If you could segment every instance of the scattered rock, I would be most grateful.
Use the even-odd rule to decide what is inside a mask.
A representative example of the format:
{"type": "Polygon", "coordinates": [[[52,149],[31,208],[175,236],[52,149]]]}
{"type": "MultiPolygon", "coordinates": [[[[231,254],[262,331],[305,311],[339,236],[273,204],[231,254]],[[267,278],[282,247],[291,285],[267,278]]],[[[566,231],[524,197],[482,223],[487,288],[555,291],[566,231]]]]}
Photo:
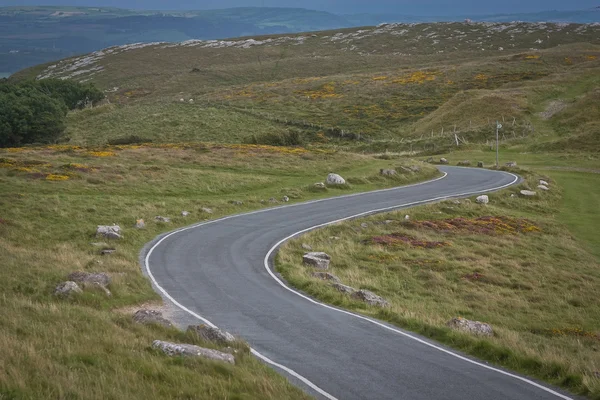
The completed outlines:
{"type": "Polygon", "coordinates": [[[190,215],[190,212],[186,211],[182,211],[181,213],[182,217],[186,217],[190,215]]]}
{"type": "Polygon", "coordinates": [[[105,273],[92,273],[81,271],[76,271],[68,275],[67,279],[81,284],[96,284],[101,286],[106,287],[110,284],[110,277],[105,273]]]}
{"type": "Polygon", "coordinates": [[[488,204],[489,202],[489,197],[486,195],[481,195],[476,198],[476,202],[482,204],[488,204]]]}
{"type": "Polygon", "coordinates": [[[385,176],[393,176],[397,174],[397,171],[393,169],[380,169],[380,175],[385,176]]]}
{"type": "Polygon", "coordinates": [[[465,161],[460,161],[456,164],[459,166],[470,166],[471,164],[472,163],[468,160],[463,160],[465,161]]]}
{"type": "Polygon", "coordinates": [[[143,219],[137,219],[136,222],[135,227],[138,229],[144,229],[145,227],[145,223],[143,219]]]}
{"type": "Polygon", "coordinates": [[[550,189],[545,185],[540,184],[540,185],[537,186],[537,188],[544,191],[548,191],[550,189]]]}
{"type": "Polygon", "coordinates": [[[324,269],[328,269],[331,259],[329,255],[323,252],[312,252],[304,254],[303,259],[303,264],[312,266],[316,268],[324,269]]]}
{"type": "Polygon", "coordinates": [[[284,201],[282,202],[289,202],[290,200],[288,196],[284,196],[282,200],[284,201]]]}
{"type": "Polygon", "coordinates": [[[71,281],[67,281],[61,283],[55,288],[54,295],[60,297],[68,297],[74,293],[82,293],[82,289],[80,288],[76,282],[71,281]]]}
{"type": "Polygon", "coordinates": [[[312,250],[312,247],[310,245],[303,243],[302,246],[303,249],[311,251],[309,250],[312,250]]]}
{"type": "Polygon", "coordinates": [[[187,344],[180,344],[156,340],[152,343],[152,347],[160,350],[170,356],[177,356],[200,357],[235,364],[235,360],[233,355],[215,350],[203,348],[195,345],[187,344]]]}
{"type": "Polygon", "coordinates": [[[536,192],[535,191],[527,190],[521,190],[520,193],[523,196],[531,197],[532,196],[536,196],[536,192]]]}
{"type": "Polygon", "coordinates": [[[493,336],[493,330],[491,325],[477,321],[473,321],[462,318],[452,318],[446,325],[452,329],[462,331],[477,335],[489,336],[493,336]]]}
{"type": "Polygon", "coordinates": [[[361,223],[361,227],[365,229],[369,227],[370,226],[366,223],[361,223]]]}
{"type": "Polygon", "coordinates": [[[162,312],[154,310],[148,309],[140,309],[134,313],[132,318],[134,322],[146,325],[149,324],[155,324],[160,325],[166,327],[171,327],[174,325],[168,319],[164,318],[162,312]]]}
{"type": "Polygon", "coordinates": [[[326,183],[329,185],[341,185],[346,184],[346,183],[345,179],[340,176],[340,175],[332,173],[331,173],[327,175],[326,183]]]}
{"type": "Polygon", "coordinates": [[[230,204],[237,205],[235,206],[240,206],[244,204],[243,201],[239,201],[235,200],[236,201],[230,201],[230,204]]]}
{"type": "Polygon", "coordinates": [[[482,168],[484,167],[484,163],[480,161],[478,162],[477,163],[477,167],[482,168]]]}
{"type": "Polygon", "coordinates": [[[341,283],[341,280],[336,276],[330,273],[326,272],[314,272],[313,271],[312,276],[322,280],[330,281],[334,283],[341,283]]]}
{"type": "Polygon", "coordinates": [[[370,305],[382,307],[385,307],[389,305],[389,303],[381,297],[367,290],[358,290],[352,294],[352,297],[363,301],[370,305]]]}
{"type": "Polygon", "coordinates": [[[440,158],[440,159],[439,163],[442,164],[447,164],[449,163],[447,159],[445,158],[440,158]]]}
{"type": "Polygon", "coordinates": [[[504,165],[507,167],[517,167],[517,162],[513,161],[509,162],[508,162],[504,165]]]}
{"type": "Polygon", "coordinates": [[[201,208],[201,211],[208,214],[212,214],[213,212],[214,211],[210,208],[205,207],[201,208]]]}
{"type": "Polygon", "coordinates": [[[343,293],[348,294],[352,294],[356,292],[357,291],[353,288],[349,286],[339,283],[333,283],[332,286],[333,287],[337,290],[343,293]]]}
{"type": "Polygon", "coordinates": [[[278,203],[278,200],[273,197],[269,199],[269,203],[278,203]]]}
{"type": "Polygon", "coordinates": [[[235,337],[229,333],[220,329],[216,327],[213,327],[203,324],[199,325],[192,325],[188,326],[187,331],[193,333],[197,335],[202,339],[206,341],[214,342],[219,343],[231,343],[235,341],[235,337]]]}
{"type": "Polygon", "coordinates": [[[121,230],[121,229],[117,224],[110,226],[103,226],[101,225],[97,226],[96,237],[104,237],[108,239],[122,239],[121,230]]]}
{"type": "Polygon", "coordinates": [[[539,185],[548,186],[549,186],[549,183],[547,181],[543,180],[539,180],[539,185]]]}
{"type": "Polygon", "coordinates": [[[112,254],[116,252],[116,249],[112,248],[108,248],[110,249],[105,249],[101,250],[100,254],[104,256],[104,255],[108,255],[112,254]]]}
{"type": "Polygon", "coordinates": [[[314,184],[314,187],[320,189],[325,189],[326,187],[325,183],[319,182],[314,184]]]}
{"type": "Polygon", "coordinates": [[[168,223],[170,222],[170,218],[162,216],[156,216],[155,219],[155,221],[163,223],[168,223]]]}

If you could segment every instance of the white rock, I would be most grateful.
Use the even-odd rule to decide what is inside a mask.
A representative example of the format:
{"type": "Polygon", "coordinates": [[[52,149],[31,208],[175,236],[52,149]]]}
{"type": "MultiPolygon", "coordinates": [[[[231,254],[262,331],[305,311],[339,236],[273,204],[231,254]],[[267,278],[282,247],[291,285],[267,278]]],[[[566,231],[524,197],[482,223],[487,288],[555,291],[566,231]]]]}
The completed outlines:
{"type": "Polygon", "coordinates": [[[203,324],[199,325],[189,325],[187,331],[191,332],[197,335],[204,340],[209,341],[220,343],[230,343],[235,341],[235,337],[229,333],[220,329],[216,327],[213,327],[203,324]]]}
{"type": "Polygon", "coordinates": [[[288,196],[284,196],[282,200],[284,201],[282,202],[289,202],[289,200],[290,200],[288,196]]]}
{"type": "Polygon", "coordinates": [[[169,356],[177,356],[179,355],[191,357],[200,357],[235,364],[235,360],[233,355],[210,349],[203,348],[198,346],[187,344],[180,344],[162,341],[160,340],[155,340],[152,345],[154,348],[159,349],[169,356]]]}
{"type": "Polygon", "coordinates": [[[303,259],[304,264],[312,266],[316,268],[324,269],[328,269],[331,259],[329,255],[323,252],[311,252],[304,254],[303,259]]]}
{"type": "Polygon", "coordinates": [[[550,189],[545,185],[539,184],[541,185],[536,186],[539,187],[537,188],[544,191],[548,191],[550,189]]]}
{"type": "Polygon", "coordinates": [[[525,190],[521,190],[520,193],[521,195],[529,197],[537,195],[535,191],[525,190]]]}
{"type": "Polygon", "coordinates": [[[407,221],[410,220],[410,216],[409,215],[405,215],[404,219],[407,221]]]}
{"type": "Polygon", "coordinates": [[[76,282],[71,281],[67,281],[60,284],[55,288],[54,295],[56,296],[63,297],[67,297],[71,295],[73,293],[82,293],[82,289],[80,288],[76,282]]]}
{"type": "Polygon", "coordinates": [[[183,217],[186,217],[190,215],[190,212],[186,211],[182,211],[181,214],[183,217]]]}
{"type": "Polygon", "coordinates": [[[100,226],[102,225],[97,226],[96,237],[100,236],[111,239],[121,239],[122,235],[120,234],[121,230],[121,228],[117,225],[115,224],[111,226],[100,226]]]}
{"type": "Polygon", "coordinates": [[[454,318],[447,323],[447,324],[451,329],[458,330],[470,333],[477,335],[488,336],[493,336],[493,330],[491,325],[477,321],[472,321],[462,318],[454,318]]]}
{"type": "Polygon", "coordinates": [[[208,214],[212,214],[213,212],[213,210],[209,208],[205,207],[204,207],[200,209],[202,210],[201,211],[208,214]]]}
{"type": "Polygon", "coordinates": [[[343,293],[350,294],[352,294],[356,292],[356,289],[353,288],[349,286],[342,284],[343,283],[334,282],[332,285],[335,289],[343,293]]]}
{"type": "Polygon", "coordinates": [[[326,183],[329,185],[342,185],[346,183],[345,179],[340,176],[340,175],[332,173],[331,173],[327,176],[326,183]]]}
{"type": "Polygon", "coordinates": [[[360,290],[352,294],[352,297],[363,301],[370,305],[376,306],[385,307],[389,305],[389,303],[381,297],[367,290],[360,290]]]}
{"type": "Polygon", "coordinates": [[[315,183],[314,186],[315,188],[319,188],[322,189],[326,188],[326,185],[323,183],[321,182],[317,182],[319,183],[315,183]]]}
{"type": "Polygon", "coordinates": [[[488,204],[489,202],[489,197],[486,195],[481,195],[476,198],[476,202],[482,204],[488,204]]]}
{"type": "Polygon", "coordinates": [[[548,186],[549,186],[549,183],[547,181],[543,180],[539,180],[539,185],[548,186]]]}

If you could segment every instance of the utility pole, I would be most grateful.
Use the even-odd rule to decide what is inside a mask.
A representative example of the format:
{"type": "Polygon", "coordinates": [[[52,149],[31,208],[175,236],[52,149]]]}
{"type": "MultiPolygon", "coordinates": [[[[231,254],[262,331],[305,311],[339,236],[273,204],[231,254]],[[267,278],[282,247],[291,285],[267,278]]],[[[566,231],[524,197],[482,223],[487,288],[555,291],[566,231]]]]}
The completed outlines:
{"type": "Polygon", "coordinates": [[[496,169],[500,168],[499,167],[499,129],[503,128],[502,127],[502,126],[497,120],[496,125],[496,169]]]}

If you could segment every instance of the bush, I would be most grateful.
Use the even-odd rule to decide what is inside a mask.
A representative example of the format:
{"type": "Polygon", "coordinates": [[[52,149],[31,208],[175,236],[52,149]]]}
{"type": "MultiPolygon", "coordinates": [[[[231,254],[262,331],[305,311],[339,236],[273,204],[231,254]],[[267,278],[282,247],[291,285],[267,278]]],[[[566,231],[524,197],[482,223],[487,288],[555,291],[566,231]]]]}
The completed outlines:
{"type": "Polygon", "coordinates": [[[143,138],[136,135],[129,135],[131,136],[116,138],[108,141],[109,146],[110,145],[122,145],[137,144],[152,143],[152,140],[150,139],[143,138]]]}
{"type": "Polygon", "coordinates": [[[303,139],[300,133],[296,131],[289,131],[281,133],[267,133],[259,135],[252,135],[245,143],[259,145],[282,146],[298,146],[303,144],[303,139]]]}

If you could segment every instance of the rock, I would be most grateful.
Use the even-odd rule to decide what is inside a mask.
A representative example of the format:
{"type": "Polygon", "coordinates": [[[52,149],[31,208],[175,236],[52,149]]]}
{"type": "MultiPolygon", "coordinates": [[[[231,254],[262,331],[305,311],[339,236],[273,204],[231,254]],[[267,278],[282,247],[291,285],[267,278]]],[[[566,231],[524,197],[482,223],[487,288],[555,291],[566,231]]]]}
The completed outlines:
{"type": "Polygon", "coordinates": [[[512,198],[516,197],[516,194],[513,193],[509,196],[512,198]]]}
{"type": "Polygon", "coordinates": [[[447,159],[445,158],[440,158],[440,159],[439,163],[442,164],[447,164],[449,163],[447,159]]]}
{"type": "Polygon", "coordinates": [[[517,162],[513,161],[509,162],[508,162],[504,165],[507,167],[515,167],[517,166],[517,162]]]}
{"type": "Polygon", "coordinates": [[[548,186],[549,186],[549,183],[547,181],[543,180],[539,180],[539,185],[548,186]]]}
{"type": "Polygon", "coordinates": [[[340,176],[340,175],[332,173],[331,173],[327,176],[326,183],[329,185],[341,185],[346,184],[346,183],[345,179],[340,176]]]}
{"type": "Polygon", "coordinates": [[[465,161],[460,161],[456,164],[459,166],[470,166],[471,164],[472,163],[468,160],[463,160],[465,161]]]}
{"type": "Polygon", "coordinates": [[[536,196],[536,192],[535,191],[527,190],[521,190],[520,193],[523,196],[531,197],[532,196],[536,196]]]}
{"type": "Polygon", "coordinates": [[[333,283],[332,286],[333,287],[337,290],[343,293],[348,294],[352,294],[356,292],[357,291],[353,288],[349,286],[339,283],[333,283]]]}
{"type": "Polygon", "coordinates": [[[121,229],[117,224],[110,226],[103,226],[101,225],[97,226],[96,237],[104,237],[108,239],[122,239],[122,235],[120,234],[121,230],[121,229]]]}
{"type": "Polygon", "coordinates": [[[197,335],[202,339],[206,341],[214,342],[219,343],[231,343],[235,341],[235,337],[229,333],[218,328],[209,326],[204,324],[199,325],[192,325],[188,326],[187,331],[193,333],[197,335]]]}
{"type": "Polygon", "coordinates": [[[310,245],[303,243],[302,246],[303,249],[311,251],[309,250],[312,250],[312,247],[310,245]]]}
{"type": "Polygon", "coordinates": [[[284,201],[282,202],[289,202],[290,200],[288,196],[284,196],[282,200],[284,201]]]}
{"type": "Polygon", "coordinates": [[[278,203],[278,200],[273,197],[269,199],[269,203],[278,203]]]}
{"type": "Polygon", "coordinates": [[[182,211],[181,213],[182,217],[186,217],[190,215],[190,212],[186,211],[182,211]]]}
{"type": "Polygon", "coordinates": [[[451,319],[446,325],[452,329],[462,331],[477,335],[489,336],[493,336],[493,331],[492,327],[488,324],[477,321],[471,321],[460,317],[451,319]]]}
{"type": "Polygon", "coordinates": [[[484,167],[484,163],[480,161],[478,162],[477,163],[477,167],[482,168],[484,167]]]}
{"type": "Polygon", "coordinates": [[[162,216],[156,216],[155,219],[156,222],[167,223],[171,222],[170,221],[170,218],[162,216]]]}
{"type": "Polygon", "coordinates": [[[369,227],[370,226],[366,223],[361,223],[361,227],[364,229],[369,227]]]}
{"type": "Polygon", "coordinates": [[[314,184],[314,187],[320,189],[325,189],[326,187],[325,183],[319,182],[314,184]]]}
{"type": "Polygon", "coordinates": [[[138,229],[144,229],[145,227],[145,223],[143,219],[137,219],[136,222],[135,227],[138,229]]]}
{"type": "Polygon", "coordinates": [[[108,249],[105,249],[101,250],[100,254],[104,256],[104,255],[108,255],[112,254],[116,252],[116,249],[112,248],[108,249]]]}
{"type": "Polygon", "coordinates": [[[92,273],[80,271],[76,271],[68,275],[67,279],[81,284],[87,284],[98,285],[103,287],[107,287],[110,283],[111,280],[107,273],[92,273]]]}
{"type": "Polygon", "coordinates": [[[341,280],[336,276],[330,273],[326,272],[314,272],[313,271],[312,276],[322,280],[330,281],[334,283],[341,283],[341,280]]]}
{"type": "Polygon", "coordinates": [[[341,238],[337,236],[330,236],[329,239],[332,240],[338,240],[341,238]]]}
{"type": "Polygon", "coordinates": [[[482,204],[488,204],[489,202],[489,197],[486,195],[481,195],[476,198],[476,202],[482,204]]]}
{"type": "Polygon", "coordinates": [[[200,209],[202,210],[201,211],[208,214],[212,214],[213,212],[213,210],[209,208],[205,207],[204,207],[200,209]]]}
{"type": "Polygon", "coordinates": [[[541,185],[536,186],[539,187],[537,188],[544,191],[548,191],[550,189],[545,185],[539,184],[541,185]]]}
{"type": "Polygon", "coordinates": [[[393,169],[380,169],[380,175],[385,176],[392,176],[397,175],[397,171],[393,169]]]}
{"type": "Polygon", "coordinates": [[[215,350],[203,348],[195,345],[187,344],[180,344],[156,340],[152,343],[152,347],[160,350],[170,356],[176,356],[199,357],[235,364],[235,360],[233,355],[215,350]]]}
{"type": "Polygon", "coordinates": [[[409,215],[405,215],[404,219],[405,221],[409,221],[410,220],[410,216],[409,215]]]}
{"type": "Polygon", "coordinates": [[[382,307],[385,307],[389,305],[389,303],[381,297],[367,290],[360,290],[353,293],[352,297],[356,299],[361,300],[365,302],[370,305],[382,307]]]}
{"type": "Polygon", "coordinates": [[[166,327],[171,327],[174,325],[168,319],[164,318],[161,312],[159,311],[147,309],[140,309],[134,313],[132,318],[134,322],[145,325],[150,324],[155,324],[160,325],[166,327]]]}
{"type": "Polygon", "coordinates": [[[82,289],[80,288],[76,282],[71,281],[67,281],[61,283],[55,288],[54,295],[60,297],[68,297],[72,295],[74,293],[82,293],[82,289]]]}
{"type": "Polygon", "coordinates": [[[230,201],[230,203],[234,205],[239,206],[243,205],[243,201],[239,201],[235,200],[236,201],[230,201]]]}
{"type": "Polygon", "coordinates": [[[328,269],[331,259],[329,255],[323,252],[312,252],[304,254],[303,259],[303,264],[312,266],[316,268],[324,269],[328,269]]]}

